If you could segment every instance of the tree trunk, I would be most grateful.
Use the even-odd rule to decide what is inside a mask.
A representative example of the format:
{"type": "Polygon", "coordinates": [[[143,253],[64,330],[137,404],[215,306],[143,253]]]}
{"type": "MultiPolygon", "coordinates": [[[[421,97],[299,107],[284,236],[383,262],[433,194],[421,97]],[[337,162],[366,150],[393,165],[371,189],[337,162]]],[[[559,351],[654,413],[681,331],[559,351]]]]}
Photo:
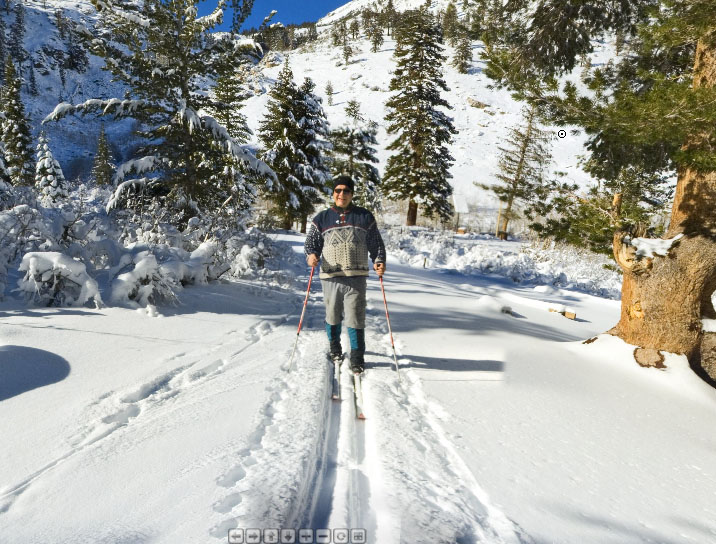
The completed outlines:
{"type": "Polygon", "coordinates": [[[283,218],[283,223],[282,228],[285,230],[291,230],[293,222],[293,218],[288,214],[286,214],[283,218]]]}
{"type": "MultiPolygon", "coordinates": [[[[679,171],[670,224],[666,238],[684,235],[672,248],[666,257],[638,258],[625,232],[616,232],[614,239],[614,251],[617,261],[624,271],[621,318],[616,327],[610,331],[628,343],[644,348],[684,354],[688,357],[692,368],[704,378],[716,385],[716,334],[702,331],[702,318],[715,319],[716,313],[711,298],[716,286],[716,172],[702,173],[684,167],[679,171]]],[[[702,39],[697,46],[694,68],[694,87],[713,87],[716,83],[716,47],[702,39]]],[[[695,134],[684,145],[685,150],[702,145],[705,135],[695,134]]]]}
{"type": "Polygon", "coordinates": [[[301,219],[300,233],[304,234],[306,233],[307,225],[307,220],[308,220],[307,216],[303,215],[301,219]]]}
{"type": "Polygon", "coordinates": [[[407,215],[406,226],[415,226],[417,221],[418,206],[416,202],[411,199],[409,202],[407,215]]]}
{"type": "Polygon", "coordinates": [[[500,225],[498,225],[498,235],[501,240],[507,240],[508,232],[508,225],[511,218],[512,208],[514,200],[513,196],[511,195],[506,203],[506,207],[501,216],[500,225]]]}

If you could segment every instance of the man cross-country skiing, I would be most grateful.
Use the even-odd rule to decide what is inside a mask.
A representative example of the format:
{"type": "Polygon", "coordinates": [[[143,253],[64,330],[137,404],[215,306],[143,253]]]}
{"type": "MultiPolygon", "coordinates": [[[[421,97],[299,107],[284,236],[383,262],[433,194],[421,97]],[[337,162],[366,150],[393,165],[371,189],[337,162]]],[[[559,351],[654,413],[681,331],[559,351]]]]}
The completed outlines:
{"type": "Polygon", "coordinates": [[[339,364],[343,357],[340,338],[342,322],[345,318],[351,344],[350,361],[353,372],[362,373],[364,369],[366,293],[366,281],[369,274],[368,254],[374,263],[373,267],[380,277],[384,274],[386,257],[385,248],[374,217],[368,210],[351,204],[354,190],[354,182],[349,176],[341,175],[334,179],[333,206],[321,212],[314,218],[305,242],[305,251],[308,265],[312,267],[321,264],[320,275],[326,309],[325,325],[330,345],[330,357],[339,364]]]}

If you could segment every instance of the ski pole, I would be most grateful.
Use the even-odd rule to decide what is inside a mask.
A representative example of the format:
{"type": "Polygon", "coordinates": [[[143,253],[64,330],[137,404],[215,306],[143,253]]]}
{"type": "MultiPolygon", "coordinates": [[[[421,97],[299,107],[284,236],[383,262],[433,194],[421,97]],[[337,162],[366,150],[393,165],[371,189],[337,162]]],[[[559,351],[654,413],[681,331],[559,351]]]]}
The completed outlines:
{"type": "Polygon", "coordinates": [[[308,299],[313,276],[315,270],[315,266],[311,267],[311,271],[302,311],[300,319],[296,338],[291,356],[290,361],[288,372],[291,372],[292,369],[294,356],[303,322],[308,299]]]}
{"type": "Polygon", "coordinates": [[[385,308],[390,337],[394,357],[395,365],[395,369],[398,375],[399,382],[402,381],[399,369],[392,332],[386,297],[385,293],[383,279],[383,275],[379,276],[380,280],[381,289],[384,301],[385,308]]]}

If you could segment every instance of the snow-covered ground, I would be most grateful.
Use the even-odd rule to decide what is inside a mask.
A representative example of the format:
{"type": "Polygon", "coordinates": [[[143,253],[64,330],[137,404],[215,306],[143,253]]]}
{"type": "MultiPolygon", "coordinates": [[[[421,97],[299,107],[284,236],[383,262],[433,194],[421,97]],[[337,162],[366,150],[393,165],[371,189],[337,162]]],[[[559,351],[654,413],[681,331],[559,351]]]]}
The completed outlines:
{"type": "MultiPolygon", "coordinates": [[[[633,363],[632,348],[607,335],[583,345],[618,320],[619,302],[576,291],[503,277],[403,264],[391,255],[385,283],[401,376],[396,375],[381,294],[376,278],[369,279],[365,422],[355,420],[349,376],[344,373],[342,402],[331,401],[320,287],[315,281],[292,372],[287,369],[307,281],[293,291],[249,281],[218,282],[181,291],[181,306],[159,308],[160,318],[122,308],[27,308],[12,297],[0,304],[0,535],[2,543],[64,542],[225,542],[230,528],[366,528],[369,543],[485,542],[700,543],[716,540],[716,435],[712,432],[716,408],[716,391],[699,381],[682,357],[666,356],[667,370],[645,369],[633,363]],[[578,314],[574,321],[547,309],[566,305],[578,314]]],[[[301,250],[302,237],[288,234],[283,240],[301,250]]]]}

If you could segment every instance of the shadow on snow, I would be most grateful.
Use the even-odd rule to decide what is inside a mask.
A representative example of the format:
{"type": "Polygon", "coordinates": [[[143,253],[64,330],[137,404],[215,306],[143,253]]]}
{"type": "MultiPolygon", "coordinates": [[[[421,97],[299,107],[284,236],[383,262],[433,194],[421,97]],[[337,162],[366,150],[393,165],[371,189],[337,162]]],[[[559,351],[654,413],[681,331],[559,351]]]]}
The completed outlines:
{"type": "Polygon", "coordinates": [[[8,345],[0,347],[0,402],[32,390],[59,382],[66,378],[70,372],[70,365],[66,360],[53,353],[29,347],[8,345]]]}

